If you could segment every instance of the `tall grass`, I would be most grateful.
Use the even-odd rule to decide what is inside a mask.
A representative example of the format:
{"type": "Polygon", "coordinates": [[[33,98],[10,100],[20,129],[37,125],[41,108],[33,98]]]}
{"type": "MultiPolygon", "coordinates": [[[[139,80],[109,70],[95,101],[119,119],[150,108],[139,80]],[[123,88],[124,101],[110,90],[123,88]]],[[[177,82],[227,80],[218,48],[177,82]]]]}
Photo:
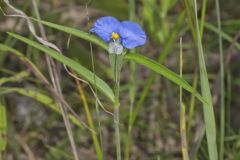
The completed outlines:
{"type": "MultiPolygon", "coordinates": [[[[224,145],[225,127],[225,93],[224,74],[224,60],[223,51],[222,40],[222,36],[219,32],[218,37],[219,35],[219,46],[220,64],[219,62],[220,66],[220,114],[220,137],[219,154],[219,159],[222,160],[224,159],[224,145]]],[[[218,29],[221,33],[221,18],[220,11],[219,0],[215,0],[216,4],[216,11],[217,17],[218,29]]]]}
{"type": "Polygon", "coordinates": [[[194,0],[194,5],[195,29],[195,34],[197,37],[197,44],[199,61],[200,75],[201,84],[202,94],[204,98],[207,102],[207,106],[206,104],[203,104],[204,117],[206,129],[206,133],[207,139],[208,149],[209,159],[212,160],[217,160],[218,158],[217,148],[216,137],[216,128],[215,117],[213,108],[212,99],[209,83],[208,76],[206,68],[204,54],[199,27],[197,11],[197,4],[196,0],[194,0]]]}
{"type": "MultiPolygon", "coordinates": [[[[179,102],[180,110],[180,127],[181,143],[181,147],[183,160],[189,160],[188,148],[186,127],[186,107],[184,103],[183,104],[182,91],[182,87],[180,87],[179,100],[180,104],[179,102]]],[[[183,59],[182,42],[182,37],[180,37],[180,58],[179,63],[180,73],[180,77],[182,77],[183,63],[183,59]]]]}
{"type": "Polygon", "coordinates": [[[94,125],[92,116],[90,112],[86,96],[85,95],[85,94],[80,81],[77,79],[75,79],[77,86],[80,97],[83,103],[84,108],[87,118],[88,124],[91,130],[91,134],[94,144],[98,159],[100,160],[103,159],[103,155],[102,151],[97,135],[95,131],[95,127],[94,125]]]}

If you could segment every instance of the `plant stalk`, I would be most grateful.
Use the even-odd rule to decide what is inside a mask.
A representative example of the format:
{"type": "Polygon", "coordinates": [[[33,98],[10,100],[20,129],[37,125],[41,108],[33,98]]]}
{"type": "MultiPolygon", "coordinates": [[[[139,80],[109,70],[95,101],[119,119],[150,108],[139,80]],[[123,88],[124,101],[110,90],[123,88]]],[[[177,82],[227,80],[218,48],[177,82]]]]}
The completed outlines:
{"type": "Polygon", "coordinates": [[[114,122],[115,134],[116,148],[117,160],[121,160],[121,139],[120,135],[119,120],[119,112],[120,104],[119,99],[120,81],[120,74],[119,61],[120,55],[119,57],[116,53],[113,60],[114,62],[115,63],[111,63],[115,65],[112,65],[114,74],[114,92],[115,96],[114,107],[114,122]]]}

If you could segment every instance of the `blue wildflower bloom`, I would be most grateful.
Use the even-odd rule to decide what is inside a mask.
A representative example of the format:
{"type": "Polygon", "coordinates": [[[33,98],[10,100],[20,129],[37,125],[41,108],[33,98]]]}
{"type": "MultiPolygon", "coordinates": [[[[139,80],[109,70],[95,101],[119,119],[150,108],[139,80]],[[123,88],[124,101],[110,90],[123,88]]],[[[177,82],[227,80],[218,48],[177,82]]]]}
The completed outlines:
{"type": "Polygon", "coordinates": [[[102,17],[97,20],[94,24],[95,25],[91,28],[90,32],[97,34],[100,38],[109,43],[109,53],[112,53],[121,54],[123,50],[123,47],[130,49],[132,49],[138,46],[145,44],[146,40],[146,35],[142,28],[136,23],[135,23],[131,21],[125,21],[119,22],[119,20],[115,18],[110,16],[105,16],[107,17],[102,17]]]}

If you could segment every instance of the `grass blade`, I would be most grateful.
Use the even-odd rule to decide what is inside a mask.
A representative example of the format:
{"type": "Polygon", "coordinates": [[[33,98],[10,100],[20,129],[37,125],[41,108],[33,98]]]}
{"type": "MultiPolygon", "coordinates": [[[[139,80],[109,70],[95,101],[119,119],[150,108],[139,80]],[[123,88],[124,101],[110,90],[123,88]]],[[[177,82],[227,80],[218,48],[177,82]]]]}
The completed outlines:
{"type": "Polygon", "coordinates": [[[200,31],[201,39],[203,37],[204,27],[205,22],[206,8],[207,4],[207,0],[203,0],[202,3],[201,15],[200,26],[200,31]]]}
{"type": "Polygon", "coordinates": [[[177,74],[159,63],[139,54],[131,53],[126,55],[125,58],[129,60],[132,60],[142,65],[143,65],[148,68],[167,78],[167,79],[180,86],[191,93],[193,93],[201,102],[206,103],[205,101],[200,94],[195,91],[194,90],[186,81],[177,74]]]}
{"type": "Polygon", "coordinates": [[[202,93],[203,98],[208,102],[204,104],[203,105],[204,117],[206,129],[207,140],[209,157],[210,160],[217,160],[218,158],[217,150],[216,137],[216,129],[215,118],[212,101],[212,97],[209,84],[208,77],[208,76],[205,63],[204,56],[203,48],[201,38],[198,21],[197,14],[197,5],[196,0],[194,0],[194,6],[196,27],[195,32],[197,36],[197,43],[199,60],[200,72],[201,85],[202,93]]]}
{"type": "Polygon", "coordinates": [[[88,41],[93,43],[96,44],[102,48],[107,49],[108,47],[106,43],[96,36],[79,30],[71,27],[67,27],[62,25],[56,24],[49,22],[41,20],[36,20],[38,19],[31,18],[32,20],[37,21],[47,26],[64,32],[75,36],[88,41]]]}
{"type": "MultiPolygon", "coordinates": [[[[181,140],[181,144],[182,156],[183,160],[189,160],[188,150],[188,146],[186,132],[186,107],[184,103],[183,102],[182,91],[182,87],[180,87],[179,99],[180,105],[180,130],[181,140]]],[[[180,70],[180,74],[179,74],[182,79],[183,58],[182,49],[182,36],[180,39],[180,62],[179,60],[180,66],[179,65],[180,70]]]]}
{"type": "MultiPolygon", "coordinates": [[[[62,55],[55,51],[40,44],[34,41],[28,39],[19,35],[12,33],[8,33],[8,34],[17,39],[40,50],[51,56],[53,58],[66,65],[75,71],[84,78],[92,84],[94,85],[94,74],[90,71],[75,61],[63,55],[62,55]]],[[[96,81],[96,87],[113,102],[114,102],[114,95],[112,90],[103,80],[96,76],[95,75],[96,81]]]]}
{"type": "MultiPolygon", "coordinates": [[[[89,108],[86,96],[85,95],[85,94],[80,81],[76,79],[75,78],[75,82],[76,82],[79,94],[80,97],[83,103],[84,108],[88,123],[89,126],[91,130],[95,131],[95,128],[92,116],[90,111],[89,108]]],[[[97,136],[94,132],[91,132],[91,134],[94,144],[95,148],[98,158],[98,160],[102,160],[103,159],[103,155],[101,147],[98,139],[97,136]]]]}
{"type": "MultiPolygon", "coordinates": [[[[220,113],[220,137],[219,154],[219,159],[222,160],[224,159],[224,145],[225,127],[225,93],[224,74],[224,64],[223,47],[222,40],[222,36],[219,32],[218,37],[219,35],[219,45],[220,63],[220,94],[220,108],[221,106],[220,113]]],[[[216,4],[216,11],[217,17],[218,29],[221,33],[221,20],[220,11],[219,0],[215,0],[216,4]]]]}

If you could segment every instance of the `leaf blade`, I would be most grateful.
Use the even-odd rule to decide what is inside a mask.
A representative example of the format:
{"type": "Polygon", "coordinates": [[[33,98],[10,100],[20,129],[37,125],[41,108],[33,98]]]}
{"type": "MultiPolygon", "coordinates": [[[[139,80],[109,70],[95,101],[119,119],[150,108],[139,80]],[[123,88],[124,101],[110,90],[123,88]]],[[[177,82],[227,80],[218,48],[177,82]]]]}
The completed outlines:
{"type": "Polygon", "coordinates": [[[127,56],[124,57],[129,60],[132,60],[152,70],[165,77],[174,83],[182,87],[186,90],[194,94],[201,102],[206,103],[205,101],[200,94],[195,91],[186,81],[174,72],[170,70],[166,67],[157,62],[150,59],[142,55],[134,53],[133,53],[125,55],[127,56]]]}
{"type": "MultiPolygon", "coordinates": [[[[75,61],[65,56],[60,54],[54,50],[53,50],[42,45],[34,41],[28,39],[19,35],[12,33],[7,33],[11,36],[23,42],[44,52],[53,58],[69,67],[74,70],[85,79],[93,85],[94,85],[95,81],[94,80],[94,74],[90,71],[75,61]]],[[[96,87],[113,102],[114,102],[114,95],[112,90],[103,80],[96,76],[95,75],[96,81],[96,87]]]]}

